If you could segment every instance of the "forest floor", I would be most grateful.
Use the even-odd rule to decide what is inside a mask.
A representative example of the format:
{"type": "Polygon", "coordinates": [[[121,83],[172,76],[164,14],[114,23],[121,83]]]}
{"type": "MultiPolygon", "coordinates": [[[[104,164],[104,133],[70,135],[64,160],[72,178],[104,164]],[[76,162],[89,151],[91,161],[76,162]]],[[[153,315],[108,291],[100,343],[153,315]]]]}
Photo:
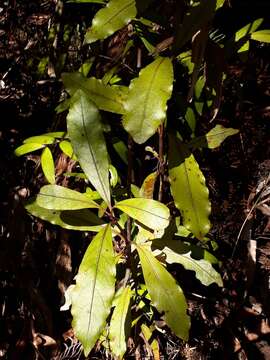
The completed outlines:
{"type": "MultiPolygon", "coordinates": [[[[62,117],[56,115],[54,110],[61,96],[61,82],[49,75],[44,78],[31,71],[34,62],[50,55],[43,36],[54,8],[52,1],[30,2],[24,6],[15,1],[0,9],[0,40],[0,113],[2,118],[0,132],[0,225],[0,359],[79,359],[80,347],[74,340],[69,312],[60,312],[60,307],[63,303],[62,285],[69,282],[76,270],[76,265],[86,246],[85,239],[34,220],[27,215],[22,205],[22,200],[37,191],[41,182],[37,156],[28,156],[23,160],[14,156],[14,149],[19,146],[24,138],[54,129],[62,124],[62,117]]],[[[209,150],[200,161],[209,187],[212,206],[212,227],[210,238],[217,244],[216,255],[220,261],[224,286],[221,290],[214,286],[205,288],[186,277],[180,279],[188,299],[192,325],[190,340],[186,345],[169,333],[157,335],[161,351],[161,359],[270,359],[270,207],[269,192],[263,196],[266,207],[255,206],[264,189],[270,189],[270,93],[269,46],[255,48],[249,58],[242,62],[236,61],[229,64],[222,107],[216,121],[225,126],[240,129],[239,135],[228,139],[222,146],[215,150],[209,150]]],[[[146,359],[151,358],[146,342],[138,336],[136,348],[131,340],[128,359],[146,359]]],[[[91,354],[91,359],[108,359],[105,351],[98,348],[91,354]]],[[[76,68],[76,57],[70,67],[76,68]]]]}

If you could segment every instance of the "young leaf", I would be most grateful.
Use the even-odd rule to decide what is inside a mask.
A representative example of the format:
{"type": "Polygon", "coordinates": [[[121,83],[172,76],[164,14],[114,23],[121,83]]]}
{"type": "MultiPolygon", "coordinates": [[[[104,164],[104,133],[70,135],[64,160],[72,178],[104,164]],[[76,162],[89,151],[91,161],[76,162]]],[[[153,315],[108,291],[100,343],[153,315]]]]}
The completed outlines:
{"type": "Polygon", "coordinates": [[[112,235],[110,225],[106,225],[93,239],[87,249],[79,268],[79,271],[76,277],[76,284],[71,293],[71,300],[72,304],[71,311],[73,318],[72,325],[77,337],[83,345],[85,355],[87,356],[95,344],[104,329],[108,315],[109,315],[115,291],[115,287],[116,265],[112,242],[112,235]]]}
{"type": "Polygon", "coordinates": [[[158,175],[157,172],[154,172],[150,174],[145,178],[140,190],[140,197],[151,199],[153,198],[154,190],[155,185],[156,181],[158,175]]]}
{"type": "Polygon", "coordinates": [[[240,131],[239,130],[231,128],[226,128],[221,125],[218,124],[212,129],[204,136],[202,136],[195,138],[189,142],[188,146],[192,148],[205,147],[212,149],[213,149],[220,146],[223,141],[228,137],[236,134],[240,131]]]}
{"type": "Polygon", "coordinates": [[[254,40],[261,42],[270,43],[270,31],[269,29],[267,30],[262,30],[254,32],[251,35],[251,39],[254,40]]]}
{"type": "Polygon", "coordinates": [[[55,170],[53,157],[51,151],[47,146],[42,152],[41,157],[41,166],[45,177],[50,184],[55,184],[55,170]]]}
{"type": "Polygon", "coordinates": [[[173,250],[166,246],[162,251],[166,256],[166,262],[170,264],[174,263],[178,263],[182,265],[186,270],[190,270],[195,271],[195,276],[203,285],[207,286],[213,283],[215,283],[220,286],[224,285],[223,284],[220,274],[212,267],[211,263],[203,259],[198,260],[191,257],[191,251],[182,254],[174,252],[173,250]]]}
{"type": "Polygon", "coordinates": [[[33,143],[45,145],[52,144],[54,143],[55,139],[53,136],[50,136],[46,134],[45,135],[33,136],[28,138],[23,141],[23,143],[27,144],[29,143],[33,143]]]}
{"type": "Polygon", "coordinates": [[[129,89],[130,89],[128,97],[124,105],[126,111],[123,117],[123,125],[125,129],[133,138],[135,142],[141,144],[148,140],[156,131],[158,127],[164,120],[166,116],[167,102],[171,96],[173,84],[173,70],[171,58],[162,57],[158,57],[155,61],[150,64],[140,71],[139,76],[131,82],[129,89]]]}
{"type": "Polygon", "coordinates": [[[72,73],[66,73],[62,74],[62,79],[65,87],[68,93],[72,96],[79,89],[83,90],[96,105],[99,109],[115,113],[122,114],[124,113],[123,103],[127,97],[128,88],[124,86],[115,86],[106,85],[100,80],[93,77],[89,78],[84,77],[81,73],[77,72],[72,73]]]}
{"type": "Polygon", "coordinates": [[[169,209],[163,204],[155,200],[150,199],[138,198],[134,198],[130,199],[127,199],[119,202],[114,206],[119,209],[131,217],[140,222],[151,229],[157,230],[166,228],[169,224],[169,220],[170,216],[169,209]]]}
{"type": "Polygon", "coordinates": [[[171,192],[175,202],[176,207],[180,210],[183,220],[183,225],[189,230],[201,241],[208,232],[210,228],[210,223],[209,218],[211,207],[208,196],[209,192],[205,184],[205,179],[193,155],[189,152],[185,146],[176,136],[170,135],[169,140],[169,173],[171,192]]]}
{"type": "Polygon", "coordinates": [[[99,205],[97,204],[86,195],[70,189],[57,185],[46,185],[41,188],[39,193],[37,196],[37,204],[41,207],[46,209],[59,210],[75,210],[87,208],[99,208],[99,205]]]}
{"type": "Polygon", "coordinates": [[[59,143],[59,146],[63,153],[72,159],[75,160],[77,159],[74,153],[74,151],[70,142],[71,141],[65,140],[64,140],[59,143]]]}
{"type": "Polygon", "coordinates": [[[79,89],[74,96],[67,119],[67,125],[68,131],[76,156],[77,156],[81,166],[91,183],[96,189],[107,204],[110,205],[109,165],[106,145],[103,133],[100,114],[94,103],[88,99],[87,95],[79,89]]]}
{"type": "Polygon", "coordinates": [[[136,17],[137,12],[135,2],[134,0],[110,0],[106,7],[98,11],[92,21],[92,26],[87,32],[85,36],[85,43],[92,43],[98,40],[104,39],[111,35],[115,32],[123,27],[136,17]]]}
{"type": "Polygon", "coordinates": [[[127,348],[126,346],[127,328],[126,330],[128,317],[127,317],[129,309],[130,301],[131,296],[132,292],[129,286],[125,287],[127,288],[121,289],[120,288],[121,292],[115,301],[115,307],[110,324],[110,330],[109,334],[110,342],[110,346],[113,353],[116,357],[122,359],[125,352],[127,348]]]}
{"type": "Polygon", "coordinates": [[[164,318],[167,324],[177,336],[186,341],[187,341],[189,336],[190,320],[186,312],[187,308],[187,304],[182,290],[173,277],[145,246],[141,245],[136,245],[139,256],[146,285],[153,304],[160,313],[164,312],[164,318]]]}
{"type": "Polygon", "coordinates": [[[32,215],[35,216],[52,224],[60,226],[63,228],[71,230],[84,231],[84,232],[88,231],[97,232],[105,225],[100,218],[97,217],[94,213],[87,209],[66,211],[52,210],[46,209],[39,206],[36,201],[30,201],[25,206],[26,210],[32,215]]]}
{"type": "Polygon", "coordinates": [[[36,143],[26,143],[22,145],[15,149],[14,154],[19,157],[20,156],[27,154],[34,151],[38,150],[45,147],[44,146],[44,145],[36,143]]]}

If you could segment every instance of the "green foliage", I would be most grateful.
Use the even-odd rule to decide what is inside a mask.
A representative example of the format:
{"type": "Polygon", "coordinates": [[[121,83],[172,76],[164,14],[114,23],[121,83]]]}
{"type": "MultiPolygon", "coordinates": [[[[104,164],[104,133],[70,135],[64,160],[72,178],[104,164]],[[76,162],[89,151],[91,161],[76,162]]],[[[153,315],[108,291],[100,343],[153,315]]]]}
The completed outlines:
{"type": "Polygon", "coordinates": [[[79,89],[74,95],[67,119],[67,123],[68,131],[75,153],[78,158],[82,168],[91,183],[99,193],[108,206],[110,204],[109,166],[109,165],[105,140],[103,134],[100,114],[95,104],[87,98],[86,94],[79,89]]]}
{"type": "Polygon", "coordinates": [[[148,140],[156,131],[158,127],[164,120],[166,116],[167,102],[171,95],[172,90],[173,76],[172,61],[168,58],[163,58],[159,57],[153,62],[140,71],[139,77],[133,80],[129,88],[129,95],[124,105],[125,111],[123,118],[123,125],[125,129],[133,138],[135,142],[141,144],[148,140]]]}
{"type": "Polygon", "coordinates": [[[164,312],[164,317],[166,322],[176,335],[185,340],[187,340],[189,336],[190,320],[186,312],[187,306],[185,298],[181,288],[176,282],[172,276],[156,258],[152,254],[146,247],[137,245],[137,250],[139,254],[145,282],[153,304],[160,312],[164,312]]]}
{"type": "Polygon", "coordinates": [[[108,315],[109,315],[115,291],[116,262],[112,242],[111,226],[109,224],[94,237],[85,253],[78,272],[76,276],[76,284],[71,293],[73,324],[76,335],[83,345],[85,355],[87,356],[95,344],[104,329],[108,315]]]}
{"type": "Polygon", "coordinates": [[[125,26],[129,22],[136,17],[137,10],[136,9],[135,0],[110,0],[106,6],[106,7],[98,11],[92,21],[92,26],[87,32],[85,36],[85,43],[91,43],[100,40],[104,39],[111,35],[116,31],[120,29],[125,26]]]}
{"type": "MultiPolygon", "coordinates": [[[[180,264],[206,286],[213,284],[222,285],[222,280],[218,270],[219,262],[211,252],[218,239],[209,242],[210,218],[211,207],[205,178],[200,166],[200,154],[220,146],[229,137],[238,133],[238,129],[226,128],[217,123],[212,127],[206,122],[217,121],[222,101],[222,87],[229,58],[249,51],[251,41],[269,42],[269,30],[258,30],[264,19],[257,19],[234,33],[228,40],[211,25],[217,11],[221,13],[224,0],[196,1],[180,4],[181,21],[172,14],[173,20],[163,19],[155,8],[158,3],[153,0],[142,1],[120,0],[74,0],[75,3],[96,3],[104,5],[92,18],[92,26],[86,32],[84,41],[90,55],[76,72],[61,74],[67,97],[56,109],[57,114],[67,112],[67,131],[52,132],[28,138],[14,151],[17,157],[40,149],[41,169],[49,185],[42,186],[35,200],[29,201],[24,205],[29,214],[65,229],[88,232],[90,244],[86,251],[73,284],[67,289],[65,310],[70,304],[75,334],[82,344],[87,356],[99,340],[117,358],[123,358],[126,351],[128,335],[137,327],[151,347],[155,360],[159,358],[159,346],[153,330],[156,317],[162,317],[173,332],[184,341],[188,340],[191,323],[185,294],[170,272],[171,264],[180,264]],[[55,165],[59,153],[66,158],[70,166],[64,170],[65,186],[60,186],[62,177],[55,165]],[[112,55],[107,68],[101,61],[100,49],[107,49],[109,54],[112,49],[121,54],[112,55]],[[102,43],[92,44],[100,39],[102,43]]],[[[44,62],[41,58],[40,71],[44,62]]]]}

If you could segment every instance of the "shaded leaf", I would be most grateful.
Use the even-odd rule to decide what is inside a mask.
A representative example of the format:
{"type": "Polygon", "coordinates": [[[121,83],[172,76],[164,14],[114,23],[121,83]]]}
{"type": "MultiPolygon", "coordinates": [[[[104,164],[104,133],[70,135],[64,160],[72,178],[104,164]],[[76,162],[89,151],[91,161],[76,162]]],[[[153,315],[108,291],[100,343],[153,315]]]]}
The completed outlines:
{"type": "Polygon", "coordinates": [[[110,0],[106,6],[102,9],[97,12],[93,19],[91,28],[87,30],[85,37],[85,43],[91,43],[100,40],[104,39],[111,35],[115,32],[123,27],[136,17],[137,11],[134,0],[110,0]]]}
{"type": "Polygon", "coordinates": [[[116,265],[112,241],[111,227],[107,224],[93,239],[87,249],[80,265],[78,273],[76,277],[76,284],[71,293],[72,304],[71,311],[73,318],[72,325],[76,336],[83,345],[85,355],[87,356],[95,344],[104,329],[108,315],[109,315],[115,291],[115,285],[116,265]]]}
{"type": "Polygon", "coordinates": [[[91,183],[99,193],[108,206],[110,203],[109,165],[107,150],[102,127],[100,114],[94,103],[89,100],[84,92],[79,89],[74,96],[67,119],[67,125],[68,131],[76,156],[77,156],[81,166],[91,183]]]}
{"type": "Polygon", "coordinates": [[[71,230],[84,231],[84,232],[89,231],[96,232],[100,231],[103,225],[105,225],[100,218],[97,217],[94,213],[87,209],[79,210],[67,211],[51,210],[43,208],[38,205],[36,201],[31,201],[26,204],[25,207],[30,214],[48,222],[54,225],[62,226],[60,227],[71,230]]]}
{"type": "Polygon", "coordinates": [[[65,87],[68,93],[72,96],[79,89],[83,90],[96,105],[99,109],[115,113],[122,114],[124,113],[123,103],[127,97],[128,88],[124,86],[112,85],[114,86],[106,85],[100,80],[93,77],[89,78],[84,77],[81,73],[77,72],[72,73],[66,73],[62,74],[62,79],[65,87]]]}
{"type": "Polygon", "coordinates": [[[59,210],[75,210],[87,208],[99,208],[99,205],[93,201],[86,195],[70,189],[57,185],[46,185],[41,188],[39,193],[37,197],[37,204],[42,207],[46,209],[59,210]]]}
{"type": "Polygon", "coordinates": [[[186,341],[189,337],[190,319],[186,312],[187,310],[187,304],[182,290],[173,277],[145,246],[140,245],[136,245],[139,255],[145,282],[153,304],[160,313],[164,312],[164,318],[167,324],[177,336],[186,341]]]}
{"type": "Polygon", "coordinates": [[[139,76],[131,82],[129,89],[129,94],[124,106],[126,111],[123,117],[123,125],[126,131],[133,137],[134,141],[140,144],[144,143],[147,140],[155,133],[158,127],[164,120],[166,116],[167,102],[171,96],[173,84],[173,70],[171,58],[162,57],[158,57],[155,61],[150,64],[140,71],[139,76]]]}
{"type": "Polygon", "coordinates": [[[157,172],[154,172],[150,174],[145,178],[140,190],[140,197],[151,199],[153,198],[154,190],[155,185],[156,181],[158,175],[157,172]]]}
{"type": "Polygon", "coordinates": [[[17,156],[21,156],[37,150],[44,148],[44,145],[35,143],[28,143],[24,144],[15,149],[14,154],[17,156]]]}
{"type": "Polygon", "coordinates": [[[254,32],[251,35],[251,39],[254,40],[261,42],[270,43],[270,30],[268,29],[266,30],[262,30],[254,32]]]}
{"type": "Polygon", "coordinates": [[[194,2],[185,15],[182,23],[177,30],[173,47],[174,54],[179,54],[183,46],[190,40],[191,40],[192,36],[206,24],[211,20],[214,15],[216,7],[216,0],[210,0],[206,2],[201,0],[201,1],[194,2]]]}
{"type": "Polygon", "coordinates": [[[208,196],[209,192],[205,184],[205,179],[193,155],[189,152],[184,144],[174,136],[170,134],[169,141],[169,175],[171,191],[176,207],[180,210],[183,221],[183,225],[189,230],[201,241],[208,232],[210,228],[210,223],[209,218],[211,207],[208,196]]]}
{"type": "Polygon", "coordinates": [[[240,131],[239,130],[231,128],[226,128],[221,125],[218,124],[212,129],[204,136],[198,137],[190,141],[188,145],[193,148],[203,147],[207,147],[208,148],[213,149],[221,145],[222,142],[228,137],[236,134],[240,131]]]}
{"type": "Polygon", "coordinates": [[[131,199],[127,199],[119,202],[114,206],[124,212],[131,217],[140,222],[151,229],[157,230],[166,228],[169,224],[169,220],[170,216],[169,209],[163,204],[155,200],[150,199],[138,198],[133,198],[131,199]]]}
{"type": "Polygon", "coordinates": [[[196,277],[203,285],[207,286],[213,283],[215,283],[220,286],[224,285],[223,284],[220,274],[212,267],[211,263],[203,259],[199,260],[197,259],[193,259],[191,255],[191,251],[184,253],[178,253],[173,251],[173,250],[166,246],[162,251],[166,256],[166,262],[170,264],[174,263],[178,263],[182,265],[186,270],[191,270],[195,272],[196,277]]]}
{"type": "MultiPolygon", "coordinates": [[[[115,307],[110,324],[109,336],[110,340],[110,346],[113,354],[121,359],[122,359],[125,352],[127,348],[126,344],[127,332],[127,328],[128,312],[130,309],[130,301],[132,292],[129,286],[125,288],[120,290],[119,296],[117,294],[114,303],[115,307]]],[[[131,324],[129,324],[130,329],[131,324]]]]}
{"type": "Polygon", "coordinates": [[[51,151],[47,146],[42,152],[41,157],[41,166],[45,177],[50,184],[55,184],[55,170],[53,157],[51,151]]]}

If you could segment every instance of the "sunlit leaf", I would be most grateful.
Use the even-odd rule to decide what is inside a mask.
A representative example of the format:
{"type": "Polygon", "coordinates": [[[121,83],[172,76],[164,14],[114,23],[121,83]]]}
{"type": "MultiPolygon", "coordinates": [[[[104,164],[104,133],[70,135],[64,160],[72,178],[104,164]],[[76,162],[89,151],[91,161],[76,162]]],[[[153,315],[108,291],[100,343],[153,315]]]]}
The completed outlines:
{"type": "Polygon", "coordinates": [[[102,9],[98,11],[93,19],[91,28],[87,30],[85,37],[85,43],[91,43],[100,40],[104,39],[111,35],[115,32],[123,27],[136,17],[137,11],[136,6],[134,0],[110,0],[106,6],[102,9]]]}
{"type": "Polygon", "coordinates": [[[269,29],[267,30],[262,30],[254,32],[251,35],[251,39],[254,40],[261,42],[270,43],[270,31],[269,29]]]}
{"type": "Polygon", "coordinates": [[[124,86],[112,85],[114,86],[106,85],[100,80],[93,77],[89,78],[84,77],[81,73],[77,72],[72,73],[66,73],[62,74],[62,79],[65,87],[68,93],[72,96],[79,89],[83,90],[96,105],[99,109],[115,113],[122,114],[124,113],[123,103],[127,97],[128,88],[124,86]]]}
{"type": "Polygon", "coordinates": [[[221,125],[218,124],[212,129],[204,136],[199,137],[195,138],[189,143],[189,147],[195,148],[202,147],[206,147],[212,149],[213,149],[220,146],[223,141],[228,137],[236,134],[240,131],[239,130],[231,128],[226,128],[221,125]]]}
{"type": "Polygon", "coordinates": [[[99,208],[99,206],[86,195],[70,189],[57,185],[46,185],[41,188],[39,193],[37,197],[37,204],[42,207],[46,209],[59,210],[75,210],[87,208],[99,208]]]}
{"type": "Polygon", "coordinates": [[[87,95],[79,89],[74,96],[67,119],[67,126],[69,135],[76,155],[83,170],[92,184],[107,204],[110,205],[109,164],[107,150],[102,127],[100,114],[94,103],[88,99],[87,95]]]}
{"type": "Polygon", "coordinates": [[[48,222],[54,225],[57,225],[63,228],[71,230],[84,231],[84,232],[88,231],[97,232],[101,230],[103,223],[101,219],[97,217],[94,213],[87,209],[66,211],[52,210],[46,209],[39,206],[36,201],[31,201],[26,204],[25,207],[30,214],[48,222]]]}
{"type": "Polygon", "coordinates": [[[55,184],[55,169],[53,157],[51,151],[47,146],[42,152],[41,157],[41,166],[45,177],[50,184],[55,184]]]}
{"type": "Polygon", "coordinates": [[[186,312],[187,310],[187,304],[182,290],[173,277],[145,246],[141,245],[136,245],[137,251],[138,251],[143,273],[144,279],[153,304],[159,312],[164,313],[164,318],[167,324],[177,336],[186,341],[189,337],[190,319],[186,312]]]}
{"type": "Polygon", "coordinates": [[[27,143],[25,144],[24,144],[15,149],[14,154],[17,156],[21,156],[29,153],[40,149],[44,147],[44,145],[35,143],[27,143]]]}
{"type": "Polygon", "coordinates": [[[46,134],[47,135],[43,135],[30,137],[24,140],[23,143],[27,144],[29,143],[33,143],[46,145],[54,143],[55,140],[53,136],[50,136],[46,134]]]}
{"type": "Polygon", "coordinates": [[[220,286],[224,285],[223,284],[220,274],[212,267],[211,263],[203,259],[200,260],[192,258],[191,251],[187,252],[179,253],[173,251],[173,250],[166,246],[162,251],[166,256],[166,262],[170,264],[174,263],[178,263],[182,265],[186,270],[191,270],[195,272],[196,277],[203,285],[207,286],[213,283],[215,283],[220,286]]]}
{"type": "Polygon", "coordinates": [[[114,301],[115,306],[110,324],[109,336],[110,340],[110,346],[113,354],[118,358],[122,359],[125,352],[127,348],[126,343],[127,337],[127,333],[131,325],[130,323],[128,324],[129,317],[128,316],[128,312],[130,309],[130,301],[132,292],[129,286],[125,288],[120,290],[119,294],[116,294],[116,298],[114,301]]]}
{"type": "Polygon", "coordinates": [[[138,198],[133,198],[118,202],[115,206],[117,208],[124,212],[131,217],[140,222],[151,229],[156,229],[154,230],[162,229],[166,228],[169,224],[169,219],[170,215],[169,210],[165,205],[155,200],[150,199],[138,198]]]}
{"type": "Polygon", "coordinates": [[[72,159],[75,160],[78,158],[75,156],[73,148],[70,142],[71,141],[65,140],[64,140],[59,143],[59,146],[63,153],[72,159]]]}
{"type": "Polygon", "coordinates": [[[186,147],[176,136],[170,135],[169,140],[169,176],[172,195],[174,199],[176,207],[180,210],[183,221],[183,225],[195,235],[201,241],[208,232],[210,228],[210,223],[209,218],[211,207],[208,196],[209,192],[205,184],[205,179],[193,155],[188,151],[186,147]]]}
{"type": "Polygon", "coordinates": [[[129,88],[130,89],[128,97],[124,105],[126,111],[123,117],[123,125],[126,131],[133,137],[134,141],[140,144],[144,143],[147,140],[155,133],[158,127],[164,120],[166,116],[167,104],[168,99],[171,97],[173,80],[173,70],[171,58],[162,57],[158,57],[155,61],[150,64],[140,71],[139,76],[132,81],[129,88]]]}
{"type": "Polygon", "coordinates": [[[107,224],[93,239],[87,249],[79,268],[76,278],[76,284],[71,293],[71,300],[72,304],[71,311],[73,318],[72,325],[76,336],[83,345],[85,355],[87,356],[95,344],[104,329],[108,315],[109,315],[115,291],[115,284],[116,266],[115,257],[113,249],[111,227],[107,224]]]}

